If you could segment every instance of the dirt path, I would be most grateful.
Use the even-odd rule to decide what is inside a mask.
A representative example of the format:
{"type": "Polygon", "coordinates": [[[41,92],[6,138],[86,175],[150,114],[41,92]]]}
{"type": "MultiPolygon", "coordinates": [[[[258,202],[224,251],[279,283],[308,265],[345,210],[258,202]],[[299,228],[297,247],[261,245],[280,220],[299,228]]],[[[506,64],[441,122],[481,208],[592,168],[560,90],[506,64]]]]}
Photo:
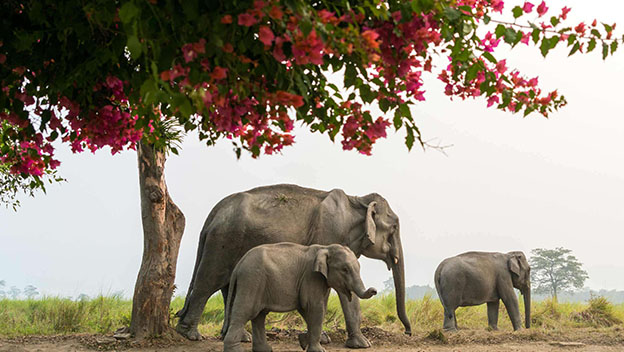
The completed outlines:
{"type": "MultiPolygon", "coordinates": [[[[457,333],[441,335],[425,333],[416,334],[411,337],[374,328],[368,328],[364,334],[373,342],[373,347],[365,352],[466,352],[487,351],[516,352],[543,351],[582,351],[601,352],[624,351],[624,332],[621,328],[603,329],[575,329],[564,332],[553,331],[527,330],[514,333],[510,332],[490,332],[483,330],[464,330],[457,333]]],[[[0,339],[0,352],[72,352],[105,351],[153,352],[159,351],[182,352],[220,352],[223,348],[222,341],[212,337],[198,343],[176,338],[171,340],[139,343],[135,341],[117,341],[108,336],[94,335],[72,335],[68,336],[29,337],[14,339],[0,339]]],[[[293,332],[282,331],[270,337],[274,352],[301,352],[293,332]]],[[[331,334],[333,342],[325,347],[328,351],[354,351],[344,347],[344,338],[342,334],[331,334]]],[[[245,351],[251,351],[251,344],[244,344],[245,351]]]]}

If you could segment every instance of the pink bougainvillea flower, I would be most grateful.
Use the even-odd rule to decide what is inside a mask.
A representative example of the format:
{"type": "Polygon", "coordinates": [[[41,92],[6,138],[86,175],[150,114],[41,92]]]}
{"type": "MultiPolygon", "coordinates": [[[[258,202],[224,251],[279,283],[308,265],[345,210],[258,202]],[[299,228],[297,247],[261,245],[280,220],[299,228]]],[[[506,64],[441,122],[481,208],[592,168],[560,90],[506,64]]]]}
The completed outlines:
{"type": "Polygon", "coordinates": [[[502,74],[507,71],[506,60],[507,59],[502,59],[504,60],[500,60],[496,65],[496,68],[497,72],[502,74]]]}
{"type": "Polygon", "coordinates": [[[574,30],[578,33],[581,34],[585,33],[586,29],[585,28],[585,24],[582,22],[575,27],[574,26],[574,30]]]}
{"type": "Polygon", "coordinates": [[[259,36],[259,40],[266,46],[270,46],[272,43],[275,37],[273,33],[269,27],[267,26],[260,26],[258,36],[259,36]]]}
{"type": "Polygon", "coordinates": [[[270,10],[269,11],[269,17],[271,17],[273,19],[281,19],[283,16],[283,12],[280,7],[276,6],[272,6],[270,10]]]}
{"type": "Polygon", "coordinates": [[[253,16],[247,13],[242,13],[238,15],[238,25],[249,27],[254,25],[254,24],[258,23],[258,20],[253,16]]]}
{"type": "Polygon", "coordinates": [[[492,0],[491,3],[491,5],[494,11],[501,13],[504,7],[504,0],[492,0]]]}
{"type": "Polygon", "coordinates": [[[487,101],[487,107],[491,107],[493,105],[498,103],[499,101],[499,97],[497,95],[493,95],[489,97],[487,101]]]}
{"type": "Polygon", "coordinates": [[[231,15],[226,15],[221,18],[221,23],[226,24],[230,24],[234,21],[233,20],[231,15]]]}
{"type": "Polygon", "coordinates": [[[537,8],[537,12],[539,16],[540,17],[544,15],[548,10],[548,8],[546,5],[545,1],[542,1],[540,5],[537,8]]]}
{"type": "Polygon", "coordinates": [[[363,32],[362,32],[361,36],[363,37],[368,46],[375,49],[379,48],[379,42],[377,42],[377,37],[378,39],[379,35],[376,31],[372,30],[367,30],[363,32]]]}
{"type": "Polygon", "coordinates": [[[219,66],[216,66],[211,74],[211,78],[214,80],[220,80],[226,78],[227,74],[227,69],[219,66]]]}
{"type": "Polygon", "coordinates": [[[564,20],[567,19],[567,14],[572,10],[569,8],[564,6],[562,9],[562,13],[560,14],[559,18],[564,20]]]}
{"type": "Polygon", "coordinates": [[[535,5],[531,3],[527,1],[526,1],[523,6],[523,8],[522,8],[525,13],[529,13],[532,12],[534,6],[535,5]]]}

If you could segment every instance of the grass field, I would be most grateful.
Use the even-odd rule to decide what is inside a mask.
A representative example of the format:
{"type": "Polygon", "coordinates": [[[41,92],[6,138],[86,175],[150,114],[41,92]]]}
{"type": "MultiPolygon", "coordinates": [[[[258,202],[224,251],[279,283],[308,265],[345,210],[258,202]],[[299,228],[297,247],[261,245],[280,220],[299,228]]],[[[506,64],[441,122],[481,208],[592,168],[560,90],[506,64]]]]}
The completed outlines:
{"type": "MultiPolygon", "coordinates": [[[[8,338],[27,335],[46,335],[88,333],[97,333],[106,334],[130,323],[131,301],[117,296],[101,296],[96,298],[76,301],[64,298],[46,297],[42,299],[22,300],[0,299],[0,336],[8,338]]],[[[566,330],[578,328],[597,328],[621,325],[624,320],[624,304],[614,305],[600,296],[585,303],[555,303],[551,301],[533,302],[532,326],[537,329],[554,330],[566,330]]],[[[396,315],[394,295],[381,295],[369,300],[362,300],[363,326],[374,326],[391,332],[402,332],[402,326],[396,315]]],[[[429,332],[440,328],[442,324],[442,307],[438,300],[427,297],[420,300],[408,300],[407,309],[414,332],[429,332]]],[[[221,295],[215,295],[208,301],[202,317],[200,332],[205,335],[216,336],[220,329],[223,317],[223,303],[221,295]]],[[[458,324],[460,328],[487,329],[486,306],[459,308],[457,312],[458,324]]],[[[267,318],[267,328],[275,327],[283,329],[305,329],[302,319],[297,313],[271,313],[267,318]]],[[[329,301],[324,327],[328,330],[344,329],[344,322],[337,295],[331,295],[329,301]]],[[[499,330],[512,330],[504,305],[500,304],[499,330]]],[[[176,323],[172,315],[183,306],[184,297],[177,297],[172,301],[171,308],[172,325],[176,323]]],[[[524,308],[520,299],[522,314],[524,308]]]]}

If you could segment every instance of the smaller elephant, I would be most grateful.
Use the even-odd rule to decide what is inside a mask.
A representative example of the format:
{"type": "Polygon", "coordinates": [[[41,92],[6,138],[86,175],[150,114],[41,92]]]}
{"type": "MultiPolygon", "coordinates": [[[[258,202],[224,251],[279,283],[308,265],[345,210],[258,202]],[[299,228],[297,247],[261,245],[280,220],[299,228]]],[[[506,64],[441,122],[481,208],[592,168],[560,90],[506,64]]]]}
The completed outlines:
{"type": "Polygon", "coordinates": [[[523,296],[525,305],[525,328],[530,328],[531,314],[530,266],[523,252],[519,251],[505,253],[476,252],[468,252],[443,260],[436,269],[434,279],[437,292],[444,309],[444,329],[452,331],[457,329],[457,322],[454,310],[461,306],[472,306],[487,303],[488,324],[491,329],[497,330],[499,303],[502,298],[515,331],[522,326],[517,297],[514,288],[519,289],[523,296]]]}
{"type": "Polygon", "coordinates": [[[225,324],[224,352],[242,352],[241,340],[246,322],[252,320],[252,335],[253,351],[273,351],[266,341],[265,326],[265,317],[270,311],[279,312],[298,310],[306,322],[308,328],[307,341],[302,341],[302,347],[307,346],[307,351],[314,352],[326,351],[320,346],[320,338],[330,287],[352,299],[352,292],[362,299],[370,298],[378,292],[373,288],[365,289],[360,274],[360,266],[354,253],[347,247],[336,244],[327,246],[317,245],[306,246],[292,243],[282,242],[254,247],[243,256],[234,269],[230,281],[226,305],[227,312],[225,324]]]}

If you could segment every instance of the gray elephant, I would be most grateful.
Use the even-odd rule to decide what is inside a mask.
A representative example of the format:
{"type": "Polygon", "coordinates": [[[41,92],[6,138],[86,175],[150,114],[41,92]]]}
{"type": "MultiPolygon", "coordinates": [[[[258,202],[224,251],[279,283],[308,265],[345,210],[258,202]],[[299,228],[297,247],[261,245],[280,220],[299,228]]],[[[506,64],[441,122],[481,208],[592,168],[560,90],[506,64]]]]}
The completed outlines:
{"type": "MultiPolygon", "coordinates": [[[[233,269],[238,261],[249,249],[262,244],[289,242],[307,245],[318,244],[324,245],[341,244],[348,246],[357,257],[361,255],[382,260],[392,269],[396,293],[397,312],[407,334],[411,334],[411,328],[405,309],[404,261],[400,235],[399,219],[382,196],[375,193],[360,197],[347,195],[341,190],[323,191],[305,188],[294,185],[272,185],[234,194],[223,199],[211,211],[201,231],[194,271],[183,309],[176,314],[180,319],[175,330],[192,340],[201,339],[197,326],[207,300],[213,294],[220,289],[226,301],[229,281],[233,269]]],[[[355,297],[351,302],[344,293],[338,292],[345,318],[348,335],[346,347],[357,348],[370,347],[370,343],[362,334],[360,328],[361,321],[359,300],[355,297]]]]}
{"type": "Polygon", "coordinates": [[[497,330],[499,303],[502,298],[515,331],[521,328],[521,319],[517,297],[514,288],[518,288],[524,297],[525,309],[525,327],[530,329],[531,313],[530,266],[523,252],[516,251],[507,253],[475,252],[468,252],[443,260],[436,270],[434,279],[437,292],[444,309],[444,322],[443,326],[445,330],[457,330],[457,323],[455,313],[456,308],[462,306],[472,306],[487,303],[488,321],[490,328],[497,330]]]}
{"type": "Polygon", "coordinates": [[[263,245],[250,249],[240,260],[233,271],[229,285],[225,326],[224,352],[242,352],[241,341],[247,321],[252,320],[253,344],[253,352],[267,352],[272,350],[266,341],[265,318],[269,311],[285,312],[297,309],[306,322],[308,328],[307,341],[303,342],[309,352],[325,351],[320,344],[320,338],[330,287],[343,294],[350,299],[353,291],[359,298],[368,299],[377,293],[374,288],[365,289],[360,276],[360,266],[354,253],[347,247],[337,244],[326,246],[317,245],[307,246],[285,242],[263,245]]]}

